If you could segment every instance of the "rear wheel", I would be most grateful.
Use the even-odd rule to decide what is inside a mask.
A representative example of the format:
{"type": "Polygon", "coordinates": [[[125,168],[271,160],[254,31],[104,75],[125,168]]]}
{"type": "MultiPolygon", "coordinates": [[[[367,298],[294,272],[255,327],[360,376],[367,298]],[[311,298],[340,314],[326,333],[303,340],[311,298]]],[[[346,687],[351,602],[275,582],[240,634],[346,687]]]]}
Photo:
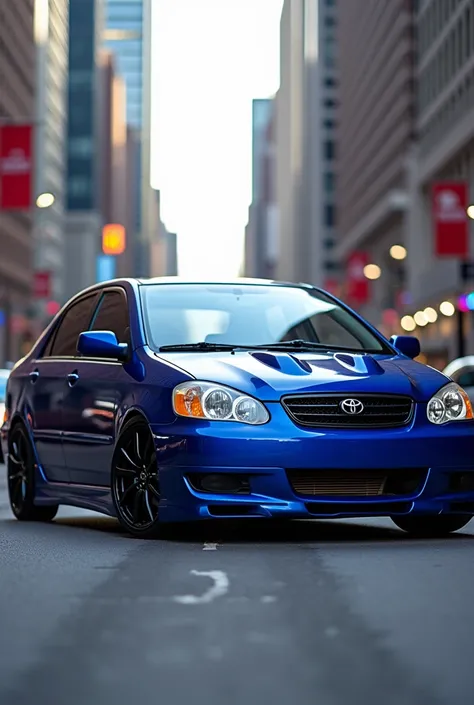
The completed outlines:
{"type": "Polygon", "coordinates": [[[471,515],[437,515],[433,516],[408,516],[390,517],[397,527],[415,536],[424,537],[443,537],[448,535],[461,529],[468,524],[472,517],[471,515]]]}
{"type": "Polygon", "coordinates": [[[34,502],[35,494],[35,467],[34,454],[30,439],[23,425],[19,423],[10,430],[9,443],[9,455],[7,464],[9,497],[11,509],[18,520],[25,521],[38,521],[49,522],[56,516],[59,506],[35,506],[34,502]]]}
{"type": "Polygon", "coordinates": [[[159,531],[159,514],[160,490],[156,454],[153,438],[148,425],[144,420],[135,417],[125,424],[116,446],[112,467],[112,497],[118,520],[123,527],[135,537],[144,538],[156,538],[159,531]]]}

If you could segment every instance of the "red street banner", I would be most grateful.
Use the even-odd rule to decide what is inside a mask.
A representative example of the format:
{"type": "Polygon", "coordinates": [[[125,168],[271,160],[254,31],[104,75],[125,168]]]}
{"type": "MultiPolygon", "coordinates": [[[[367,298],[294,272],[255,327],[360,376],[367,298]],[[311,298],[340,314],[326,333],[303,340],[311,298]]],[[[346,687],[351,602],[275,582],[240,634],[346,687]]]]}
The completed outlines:
{"type": "Polygon", "coordinates": [[[39,271],[34,273],[33,293],[36,299],[46,299],[50,298],[51,294],[51,276],[50,272],[39,271]]]}
{"type": "Polygon", "coordinates": [[[0,129],[0,210],[26,210],[31,208],[32,204],[33,182],[33,127],[29,125],[2,125],[0,129]]]}
{"type": "Polygon", "coordinates": [[[469,256],[469,228],[466,210],[468,206],[468,188],[466,182],[438,182],[433,185],[432,202],[435,242],[435,252],[437,256],[454,256],[464,258],[469,256]]]}
{"type": "Polygon", "coordinates": [[[350,301],[359,304],[363,304],[367,302],[369,298],[369,283],[364,274],[364,269],[369,261],[368,254],[364,252],[353,252],[348,259],[347,264],[347,296],[350,301]]]}

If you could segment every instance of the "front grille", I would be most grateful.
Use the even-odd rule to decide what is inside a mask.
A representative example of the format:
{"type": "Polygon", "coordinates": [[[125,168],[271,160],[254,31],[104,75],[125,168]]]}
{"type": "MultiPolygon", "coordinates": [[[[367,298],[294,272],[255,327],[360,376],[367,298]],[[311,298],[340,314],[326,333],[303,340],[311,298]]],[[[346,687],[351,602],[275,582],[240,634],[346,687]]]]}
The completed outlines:
{"type": "Polygon", "coordinates": [[[414,409],[414,402],[410,397],[397,395],[365,394],[356,395],[346,394],[307,395],[290,395],[283,398],[282,403],[290,418],[300,425],[308,427],[377,428],[403,426],[409,423],[412,418],[414,409]]]}
{"type": "Polygon", "coordinates": [[[364,470],[287,470],[287,476],[294,493],[302,496],[325,497],[337,496],[342,497],[373,497],[406,496],[414,495],[420,492],[426,480],[428,469],[396,469],[386,470],[382,469],[364,470]]]}

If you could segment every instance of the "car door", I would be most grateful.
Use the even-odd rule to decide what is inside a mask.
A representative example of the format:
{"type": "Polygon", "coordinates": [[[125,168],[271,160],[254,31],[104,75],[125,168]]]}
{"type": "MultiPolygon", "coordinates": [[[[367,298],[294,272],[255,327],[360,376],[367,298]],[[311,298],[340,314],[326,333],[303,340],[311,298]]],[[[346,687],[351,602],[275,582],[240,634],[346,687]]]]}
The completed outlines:
{"type": "MultiPolygon", "coordinates": [[[[69,380],[64,402],[66,420],[63,436],[64,451],[71,483],[108,487],[110,483],[110,471],[115,439],[115,425],[116,415],[126,394],[130,392],[131,378],[126,372],[122,363],[117,360],[94,359],[79,357],[70,361],[68,370],[69,380]]],[[[91,323],[89,330],[108,330],[114,332],[119,342],[131,345],[128,303],[125,290],[120,287],[114,287],[103,290],[91,323]]]]}
{"type": "Polygon", "coordinates": [[[41,358],[32,362],[26,394],[30,411],[33,436],[39,460],[49,481],[68,482],[69,478],[63,451],[62,437],[64,418],[64,395],[67,387],[66,378],[69,365],[68,360],[74,357],[77,337],[80,331],[88,328],[97,300],[98,293],[84,297],[72,303],[65,312],[50,338],[41,358]]]}

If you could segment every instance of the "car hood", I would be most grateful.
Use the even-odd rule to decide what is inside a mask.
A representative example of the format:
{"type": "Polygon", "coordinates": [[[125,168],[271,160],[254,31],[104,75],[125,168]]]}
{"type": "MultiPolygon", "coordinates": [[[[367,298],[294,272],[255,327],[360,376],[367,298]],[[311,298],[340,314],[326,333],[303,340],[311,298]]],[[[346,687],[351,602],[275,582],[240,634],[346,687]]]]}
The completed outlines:
{"type": "Polygon", "coordinates": [[[159,357],[167,360],[199,380],[220,383],[257,397],[263,401],[278,401],[283,394],[302,393],[385,393],[409,395],[417,401],[426,401],[450,380],[446,376],[434,369],[401,356],[392,356],[338,353],[290,353],[263,351],[238,352],[232,353],[175,353],[163,354],[159,357]]]}

